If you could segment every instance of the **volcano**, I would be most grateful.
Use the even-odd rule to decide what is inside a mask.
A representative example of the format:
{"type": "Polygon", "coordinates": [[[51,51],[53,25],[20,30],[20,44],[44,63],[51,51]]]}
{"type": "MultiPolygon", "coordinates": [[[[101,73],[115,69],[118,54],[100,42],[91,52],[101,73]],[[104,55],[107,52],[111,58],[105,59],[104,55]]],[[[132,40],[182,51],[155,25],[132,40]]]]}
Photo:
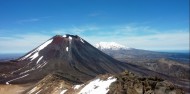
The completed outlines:
{"type": "Polygon", "coordinates": [[[42,79],[42,78],[51,73],[63,76],[66,80],[70,80],[77,83],[89,80],[96,76],[96,75],[108,73],[112,73],[113,74],[121,72],[126,69],[126,64],[125,64],[114,59],[100,51],[86,41],[80,37],[76,35],[71,35],[67,34],[62,36],[61,35],[57,35],[48,40],[41,45],[31,51],[25,55],[9,63],[11,65],[6,65],[8,66],[0,69],[3,70],[7,73],[2,75],[1,76],[1,83],[7,83],[5,84],[16,83],[25,83],[42,79]]]}
{"type": "Polygon", "coordinates": [[[0,65],[0,83],[13,84],[25,83],[38,81],[42,79],[49,74],[52,74],[57,75],[62,77],[62,79],[69,81],[73,83],[82,83],[91,79],[99,75],[108,73],[112,74],[116,74],[121,72],[125,70],[128,70],[137,74],[143,75],[156,76],[162,76],[165,78],[169,78],[165,75],[163,75],[159,73],[154,72],[136,65],[131,64],[118,61],[106,54],[96,48],[80,37],[76,35],[71,35],[68,34],[64,35],[57,35],[51,38],[36,48],[29,52],[25,55],[15,60],[11,60],[10,62],[2,62],[0,65]]]}
{"type": "MultiPolygon", "coordinates": [[[[0,62],[0,84],[11,84],[13,85],[4,85],[7,86],[21,85],[30,84],[24,92],[39,92],[43,89],[44,92],[46,92],[47,88],[53,88],[48,90],[50,91],[54,88],[62,88],[66,86],[59,83],[67,83],[68,86],[67,89],[71,88],[74,85],[81,85],[101,75],[108,75],[106,74],[116,75],[126,70],[127,70],[141,76],[155,76],[159,77],[175,82],[181,86],[180,80],[171,77],[160,73],[155,72],[137,65],[131,64],[126,62],[122,62],[114,59],[96,48],[80,37],[76,35],[70,35],[68,34],[64,35],[57,35],[51,38],[42,44],[18,59],[5,62],[0,62]],[[58,87],[56,83],[61,85],[58,87]],[[44,84],[48,82],[48,85],[44,84]]],[[[123,79],[124,77],[120,77],[123,79]]]]}

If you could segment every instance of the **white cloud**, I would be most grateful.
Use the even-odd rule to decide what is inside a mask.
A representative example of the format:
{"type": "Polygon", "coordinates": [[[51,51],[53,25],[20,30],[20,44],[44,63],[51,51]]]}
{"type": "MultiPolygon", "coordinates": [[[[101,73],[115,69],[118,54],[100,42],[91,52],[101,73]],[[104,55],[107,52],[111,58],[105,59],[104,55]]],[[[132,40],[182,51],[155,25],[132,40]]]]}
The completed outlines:
{"type": "Polygon", "coordinates": [[[33,18],[31,19],[20,20],[16,23],[22,24],[24,23],[37,22],[41,20],[37,18],[33,18]]]}
{"type": "Polygon", "coordinates": [[[152,50],[185,50],[189,49],[189,33],[187,32],[174,32],[172,33],[154,34],[153,35],[135,36],[104,36],[96,38],[96,36],[86,37],[84,38],[86,39],[90,42],[94,44],[95,44],[101,41],[106,41],[111,42],[111,41],[119,43],[129,47],[141,49],[152,50]]]}
{"type": "Polygon", "coordinates": [[[51,31],[51,33],[56,34],[62,34],[63,35],[64,34],[68,34],[81,35],[87,32],[95,31],[99,29],[98,27],[94,26],[80,26],[78,27],[73,25],[71,28],[64,28],[58,29],[51,31]]]}
{"type": "Polygon", "coordinates": [[[45,17],[32,18],[28,19],[24,19],[17,21],[18,24],[22,24],[27,23],[36,22],[46,19],[50,18],[52,16],[43,16],[45,17]]]}
{"type": "Polygon", "coordinates": [[[165,33],[152,35],[142,36],[136,36],[136,37],[134,36],[126,38],[125,40],[128,40],[125,43],[130,46],[136,48],[151,50],[185,50],[189,49],[189,33],[187,32],[175,32],[171,33],[165,33]]]}
{"type": "Polygon", "coordinates": [[[115,42],[134,48],[150,50],[185,50],[189,49],[189,32],[187,29],[171,30],[160,31],[156,29],[152,28],[148,26],[119,26],[101,27],[95,26],[91,26],[87,25],[89,26],[73,26],[70,28],[66,28],[58,29],[51,31],[51,34],[45,35],[40,33],[30,34],[21,34],[8,37],[1,37],[0,35],[0,52],[27,52],[33,49],[50,38],[54,36],[52,35],[58,34],[62,34],[60,35],[67,34],[76,34],[80,36],[93,45],[101,41],[105,41],[110,42],[112,41],[115,42]]]}
{"type": "MultiPolygon", "coordinates": [[[[127,46],[135,48],[151,50],[180,50],[189,49],[189,32],[186,31],[188,30],[174,30],[162,31],[162,32],[158,30],[150,28],[151,27],[144,27],[140,26],[142,27],[130,27],[129,26],[130,30],[124,30],[121,28],[116,28],[112,29],[114,31],[106,32],[103,31],[105,30],[100,27],[93,28],[95,27],[82,28],[82,32],[78,33],[79,35],[88,41],[93,45],[101,41],[114,41],[127,46]],[[142,32],[148,32],[148,34],[140,35],[138,35],[139,29],[141,33],[142,32]],[[91,32],[91,34],[87,36],[82,34],[87,33],[88,33],[91,32]]],[[[72,29],[70,29],[71,32],[75,34],[76,34],[76,30],[72,29]]]]}
{"type": "Polygon", "coordinates": [[[113,28],[111,32],[102,32],[101,29],[100,30],[101,32],[96,32],[96,34],[89,36],[84,36],[85,39],[89,40],[89,42],[95,44],[101,41],[106,41],[111,42],[111,41],[119,43],[127,46],[130,47],[141,49],[152,50],[188,50],[189,48],[189,33],[188,29],[184,29],[168,30],[162,31],[152,28],[149,26],[133,26],[127,25],[125,26],[117,26],[113,28]],[[99,34],[99,36],[96,35],[99,34]]]}

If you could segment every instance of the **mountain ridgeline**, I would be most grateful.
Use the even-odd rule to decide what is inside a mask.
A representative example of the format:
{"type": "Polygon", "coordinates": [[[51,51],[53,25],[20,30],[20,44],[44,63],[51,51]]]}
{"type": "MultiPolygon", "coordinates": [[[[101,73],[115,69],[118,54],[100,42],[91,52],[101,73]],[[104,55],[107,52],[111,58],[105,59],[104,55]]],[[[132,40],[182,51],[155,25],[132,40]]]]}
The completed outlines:
{"type": "Polygon", "coordinates": [[[126,70],[126,64],[125,64],[114,59],[100,51],[78,36],[70,35],[65,35],[63,36],[57,35],[47,41],[38,47],[28,53],[22,57],[16,60],[9,63],[10,65],[13,64],[15,65],[14,68],[9,68],[9,65],[5,68],[0,67],[2,71],[3,69],[7,73],[3,76],[7,78],[0,81],[2,82],[11,83],[24,83],[32,81],[36,81],[41,79],[50,73],[54,73],[55,74],[64,76],[64,78],[69,80],[73,80],[73,82],[82,82],[90,79],[94,77],[99,74],[111,73],[115,73],[122,72],[125,68],[126,70]]]}
{"type": "MultiPolygon", "coordinates": [[[[70,35],[68,34],[64,35],[57,35],[51,38],[36,48],[24,55],[17,59],[4,62],[0,62],[0,84],[6,85],[6,87],[9,86],[31,84],[26,90],[20,90],[27,94],[37,94],[35,93],[44,94],[45,91],[48,94],[58,94],[49,92],[58,91],[55,89],[59,89],[59,93],[63,89],[65,89],[73,91],[73,86],[80,85],[82,90],[83,91],[77,90],[73,94],[79,94],[76,92],[85,92],[81,94],[85,94],[90,90],[85,89],[85,85],[90,86],[91,80],[93,83],[97,81],[100,82],[98,87],[90,87],[94,90],[101,90],[100,86],[103,86],[105,91],[109,93],[113,91],[117,91],[117,92],[112,94],[119,94],[120,90],[118,91],[117,86],[123,86],[124,84],[123,82],[129,81],[130,84],[130,80],[127,80],[129,75],[123,75],[115,78],[115,75],[127,70],[137,75],[142,77],[146,76],[153,77],[159,77],[170,81],[175,83],[175,84],[183,87],[184,84],[182,79],[174,78],[169,76],[155,71],[150,70],[141,66],[140,66],[126,62],[122,62],[117,60],[113,58],[101,51],[96,48],[80,37],[76,35],[70,35]],[[100,75],[106,75],[111,74],[110,78],[106,78],[110,83],[105,87],[100,83],[104,82],[106,83],[108,82],[100,79],[92,80],[100,75]],[[112,91],[108,92],[109,85],[116,80],[119,82],[112,85],[112,91]],[[82,89],[84,86],[84,90],[82,89]],[[118,83],[123,83],[121,84],[118,83]]],[[[149,85],[152,89],[151,93],[156,89],[153,87],[157,85],[153,83],[149,85]]],[[[143,80],[139,84],[143,84],[148,82],[143,80]]],[[[174,88],[169,91],[176,92],[174,88]]],[[[119,88],[126,92],[125,88],[119,88]]],[[[167,92],[167,88],[163,92],[167,92]]],[[[172,84],[167,85],[172,87],[172,84]]],[[[139,89],[143,89],[143,93],[144,91],[143,87],[139,89]]],[[[178,94],[184,94],[182,93],[175,93],[178,94]]],[[[136,77],[135,79],[141,79],[136,77]]],[[[155,82],[154,80],[149,82],[155,82]]],[[[138,92],[138,88],[135,92],[138,92]]],[[[140,93],[134,93],[137,94],[142,94],[140,93]]],[[[62,92],[67,92],[63,90],[62,92]]],[[[146,79],[147,78],[141,78],[146,79]]],[[[159,87],[161,86],[156,86],[159,87]]],[[[1,91],[1,86],[0,89],[1,91]]],[[[130,93],[125,93],[128,94],[130,93]]]]}

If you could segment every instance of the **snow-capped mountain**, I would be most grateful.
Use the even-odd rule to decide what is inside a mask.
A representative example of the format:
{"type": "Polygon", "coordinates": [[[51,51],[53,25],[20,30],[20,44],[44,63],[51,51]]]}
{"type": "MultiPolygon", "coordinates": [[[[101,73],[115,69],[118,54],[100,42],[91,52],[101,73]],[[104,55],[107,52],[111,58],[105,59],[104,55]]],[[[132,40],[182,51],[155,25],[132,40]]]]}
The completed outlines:
{"type": "Polygon", "coordinates": [[[114,74],[115,73],[121,72],[127,68],[127,64],[118,61],[98,50],[80,37],[76,35],[71,35],[67,34],[65,35],[57,35],[48,40],[41,45],[36,48],[13,62],[11,62],[10,65],[11,66],[3,67],[0,66],[0,71],[6,71],[7,75],[0,77],[1,78],[0,83],[12,84],[13,83],[26,83],[32,81],[37,81],[43,78],[50,73],[58,74],[63,76],[63,77],[73,81],[78,82],[85,81],[91,79],[97,75],[101,74],[110,73],[114,74]],[[11,65],[14,65],[14,67],[12,66],[11,65]]]}
{"type": "Polygon", "coordinates": [[[94,46],[97,48],[101,50],[109,49],[113,50],[126,49],[130,49],[130,48],[123,45],[119,44],[115,42],[101,42],[99,43],[98,43],[94,46]]]}

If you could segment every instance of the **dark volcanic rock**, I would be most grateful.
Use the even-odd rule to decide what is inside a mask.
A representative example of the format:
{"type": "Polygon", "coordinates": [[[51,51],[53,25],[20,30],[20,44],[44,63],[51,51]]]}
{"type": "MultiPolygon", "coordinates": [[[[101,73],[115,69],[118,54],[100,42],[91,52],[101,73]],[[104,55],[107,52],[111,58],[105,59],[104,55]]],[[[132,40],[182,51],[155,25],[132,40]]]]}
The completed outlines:
{"type": "Polygon", "coordinates": [[[110,87],[108,88],[110,89],[108,93],[109,94],[185,94],[184,91],[183,91],[171,83],[162,79],[155,77],[148,77],[150,78],[144,77],[139,77],[130,72],[126,71],[116,76],[117,80],[116,82],[112,83],[110,87]]]}
{"type": "Polygon", "coordinates": [[[57,35],[47,41],[38,47],[28,53],[14,62],[6,63],[7,64],[8,64],[6,68],[5,67],[1,65],[0,67],[0,71],[4,70],[5,72],[1,73],[0,80],[1,83],[25,83],[33,81],[37,81],[41,79],[50,73],[62,74],[61,75],[66,79],[68,79],[78,81],[85,81],[90,79],[94,77],[99,74],[112,73],[112,74],[117,73],[122,71],[127,67],[126,64],[125,64],[114,59],[100,51],[78,36],[72,35],[65,35],[63,36],[57,35]]]}
{"type": "Polygon", "coordinates": [[[168,81],[164,80],[160,78],[154,77],[143,77],[137,76],[130,72],[126,71],[125,72],[115,75],[109,74],[99,75],[93,79],[90,80],[84,83],[79,83],[71,84],[72,82],[64,80],[63,79],[61,76],[53,74],[47,76],[36,84],[35,86],[28,90],[23,93],[30,94],[36,94],[34,93],[43,94],[61,94],[63,93],[59,93],[63,91],[65,92],[64,94],[94,94],[95,90],[96,91],[100,91],[98,93],[99,94],[106,94],[106,93],[111,94],[184,94],[184,91],[174,85],[168,81]],[[101,93],[105,90],[108,90],[103,93],[101,93]],[[108,87],[103,86],[105,85],[108,85],[108,87]],[[101,91],[98,90],[103,90],[101,91]]]}

